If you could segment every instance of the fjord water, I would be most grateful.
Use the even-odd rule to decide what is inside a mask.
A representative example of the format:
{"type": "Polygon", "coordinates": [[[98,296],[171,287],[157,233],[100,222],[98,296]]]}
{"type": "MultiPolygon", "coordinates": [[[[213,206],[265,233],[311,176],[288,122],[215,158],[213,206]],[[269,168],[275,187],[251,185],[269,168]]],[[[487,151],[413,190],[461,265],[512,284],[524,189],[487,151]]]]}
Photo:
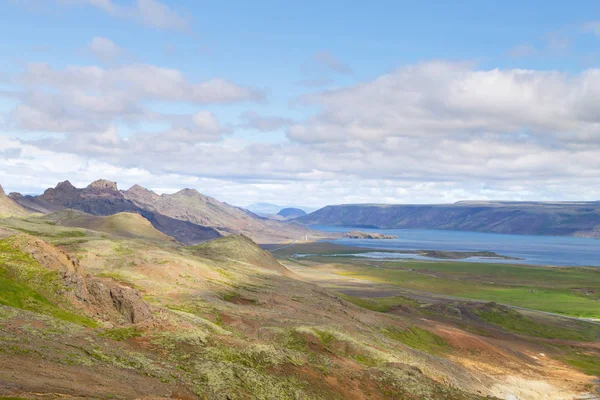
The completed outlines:
{"type": "MultiPolygon", "coordinates": [[[[516,257],[522,260],[503,260],[479,258],[472,258],[461,260],[468,262],[512,263],[555,266],[593,266],[600,267],[600,239],[548,236],[514,235],[444,230],[396,229],[373,229],[359,228],[365,232],[374,232],[397,236],[397,239],[376,240],[372,239],[351,239],[343,238],[330,241],[337,244],[380,250],[363,256],[375,258],[412,258],[427,259],[419,256],[388,253],[382,250],[434,250],[457,251],[491,251],[504,256],[516,257]]],[[[327,232],[345,232],[357,228],[347,227],[336,227],[315,225],[310,228],[327,232]]]]}

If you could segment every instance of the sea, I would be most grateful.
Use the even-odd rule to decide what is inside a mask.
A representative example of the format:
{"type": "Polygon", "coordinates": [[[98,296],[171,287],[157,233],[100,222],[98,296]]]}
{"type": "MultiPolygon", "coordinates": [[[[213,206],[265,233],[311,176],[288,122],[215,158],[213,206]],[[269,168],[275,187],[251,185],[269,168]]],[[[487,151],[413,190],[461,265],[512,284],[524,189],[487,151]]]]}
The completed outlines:
{"type": "Polygon", "coordinates": [[[414,259],[435,260],[433,258],[410,254],[390,253],[385,250],[432,250],[455,251],[490,251],[503,256],[518,258],[520,260],[505,260],[489,258],[473,257],[456,261],[502,263],[555,266],[583,266],[600,267],[600,239],[572,237],[501,234],[443,230],[401,229],[373,229],[349,227],[314,225],[312,229],[328,232],[344,232],[352,230],[359,230],[365,232],[373,232],[397,236],[397,239],[352,239],[344,238],[327,241],[343,245],[373,249],[373,252],[355,254],[355,256],[377,259],[414,259]]]}

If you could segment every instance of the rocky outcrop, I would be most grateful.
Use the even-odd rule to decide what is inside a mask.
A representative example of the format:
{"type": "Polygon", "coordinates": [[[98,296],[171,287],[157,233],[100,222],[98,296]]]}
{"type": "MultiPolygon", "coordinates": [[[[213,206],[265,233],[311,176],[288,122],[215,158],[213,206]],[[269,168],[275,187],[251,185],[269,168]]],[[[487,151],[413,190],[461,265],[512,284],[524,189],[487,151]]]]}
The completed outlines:
{"type": "Polygon", "coordinates": [[[87,275],[77,259],[73,258],[68,254],[37,238],[27,235],[19,235],[14,241],[14,245],[21,251],[29,255],[40,265],[50,270],[57,271],[64,284],[64,290],[57,294],[92,318],[108,321],[114,324],[133,323],[135,324],[150,320],[152,316],[151,308],[142,298],[141,294],[135,289],[122,284],[110,278],[101,278],[87,275]]]}
{"type": "Polygon", "coordinates": [[[92,305],[94,310],[102,312],[106,312],[105,318],[115,311],[128,323],[135,324],[146,321],[152,318],[152,313],[150,308],[147,303],[143,301],[141,294],[136,290],[119,284],[113,280],[107,279],[94,278],[87,281],[86,288],[89,294],[87,301],[92,305]]]}
{"type": "Polygon", "coordinates": [[[359,231],[351,231],[343,234],[344,239],[345,238],[358,239],[395,239],[398,237],[397,236],[381,234],[379,233],[371,233],[359,231]]]}
{"type": "Polygon", "coordinates": [[[91,189],[116,191],[118,190],[116,182],[114,182],[102,179],[100,179],[90,183],[87,187],[87,189],[91,189]]]}

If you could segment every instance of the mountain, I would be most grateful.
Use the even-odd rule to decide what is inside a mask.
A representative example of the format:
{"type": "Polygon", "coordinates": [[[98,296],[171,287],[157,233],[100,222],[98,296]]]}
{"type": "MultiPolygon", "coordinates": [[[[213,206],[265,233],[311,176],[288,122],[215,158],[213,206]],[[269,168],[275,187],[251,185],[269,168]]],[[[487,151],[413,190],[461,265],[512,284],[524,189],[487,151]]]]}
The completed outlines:
{"type": "Polygon", "coordinates": [[[168,216],[172,218],[214,228],[222,234],[243,234],[250,237],[259,242],[265,243],[284,240],[297,239],[307,233],[307,229],[297,224],[288,224],[267,219],[242,208],[233,206],[204,195],[193,189],[185,189],[173,194],[164,194],[160,195],[136,185],[127,191],[122,192],[125,198],[130,201],[138,207],[168,216]]]}
{"type": "Polygon", "coordinates": [[[307,213],[301,209],[297,208],[284,208],[277,213],[277,215],[284,217],[286,219],[292,219],[301,217],[307,215],[307,213]]]}
{"type": "Polygon", "coordinates": [[[301,210],[305,212],[305,213],[309,213],[317,210],[317,208],[301,206],[282,206],[274,204],[268,203],[254,203],[243,208],[261,216],[273,219],[279,219],[277,216],[280,211],[287,208],[292,208],[301,210]]]}
{"type": "Polygon", "coordinates": [[[497,233],[566,236],[574,235],[579,236],[600,237],[600,202],[459,202],[454,204],[432,205],[383,205],[375,204],[335,205],[327,206],[306,216],[297,218],[293,221],[309,225],[315,224],[340,226],[367,227],[386,229],[433,229],[456,230],[497,233]]]}
{"type": "Polygon", "coordinates": [[[139,214],[151,223],[153,227],[164,234],[172,237],[185,244],[195,244],[222,236],[218,231],[211,227],[203,226],[186,221],[179,220],[156,212],[139,207],[124,196],[123,192],[118,190],[116,183],[104,180],[98,180],[82,189],[76,188],[68,181],[59,183],[55,188],[49,188],[41,196],[22,196],[14,195],[13,198],[16,202],[36,211],[70,209],[82,211],[88,214],[99,216],[107,216],[123,212],[139,214]]]}
{"type": "Polygon", "coordinates": [[[0,218],[13,217],[20,217],[28,215],[30,212],[6,195],[2,187],[0,185],[0,218]]]}
{"type": "Polygon", "coordinates": [[[14,193],[11,200],[30,210],[46,214],[65,209],[72,209],[96,216],[107,216],[123,212],[139,214],[147,220],[159,231],[185,244],[196,244],[208,240],[231,234],[243,234],[263,243],[276,243],[289,240],[295,240],[305,235],[309,229],[294,223],[284,223],[263,218],[247,210],[233,206],[204,195],[193,189],[184,189],[176,193],[159,195],[136,184],[128,190],[119,190],[115,182],[100,179],[81,189],[74,186],[68,181],[59,183],[55,188],[49,188],[40,196],[22,196],[14,193]]]}

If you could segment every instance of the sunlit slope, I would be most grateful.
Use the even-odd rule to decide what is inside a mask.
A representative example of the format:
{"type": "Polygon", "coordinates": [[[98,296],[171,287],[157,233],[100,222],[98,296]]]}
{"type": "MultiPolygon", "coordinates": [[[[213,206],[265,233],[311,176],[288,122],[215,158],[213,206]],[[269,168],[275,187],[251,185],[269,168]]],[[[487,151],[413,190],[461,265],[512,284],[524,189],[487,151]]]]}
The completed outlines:
{"type": "Polygon", "coordinates": [[[153,240],[169,240],[171,238],[154,228],[151,223],[142,216],[136,213],[122,212],[107,216],[96,216],[73,210],[63,210],[43,217],[43,219],[54,222],[59,225],[82,228],[116,235],[124,237],[141,238],[153,240]]]}

